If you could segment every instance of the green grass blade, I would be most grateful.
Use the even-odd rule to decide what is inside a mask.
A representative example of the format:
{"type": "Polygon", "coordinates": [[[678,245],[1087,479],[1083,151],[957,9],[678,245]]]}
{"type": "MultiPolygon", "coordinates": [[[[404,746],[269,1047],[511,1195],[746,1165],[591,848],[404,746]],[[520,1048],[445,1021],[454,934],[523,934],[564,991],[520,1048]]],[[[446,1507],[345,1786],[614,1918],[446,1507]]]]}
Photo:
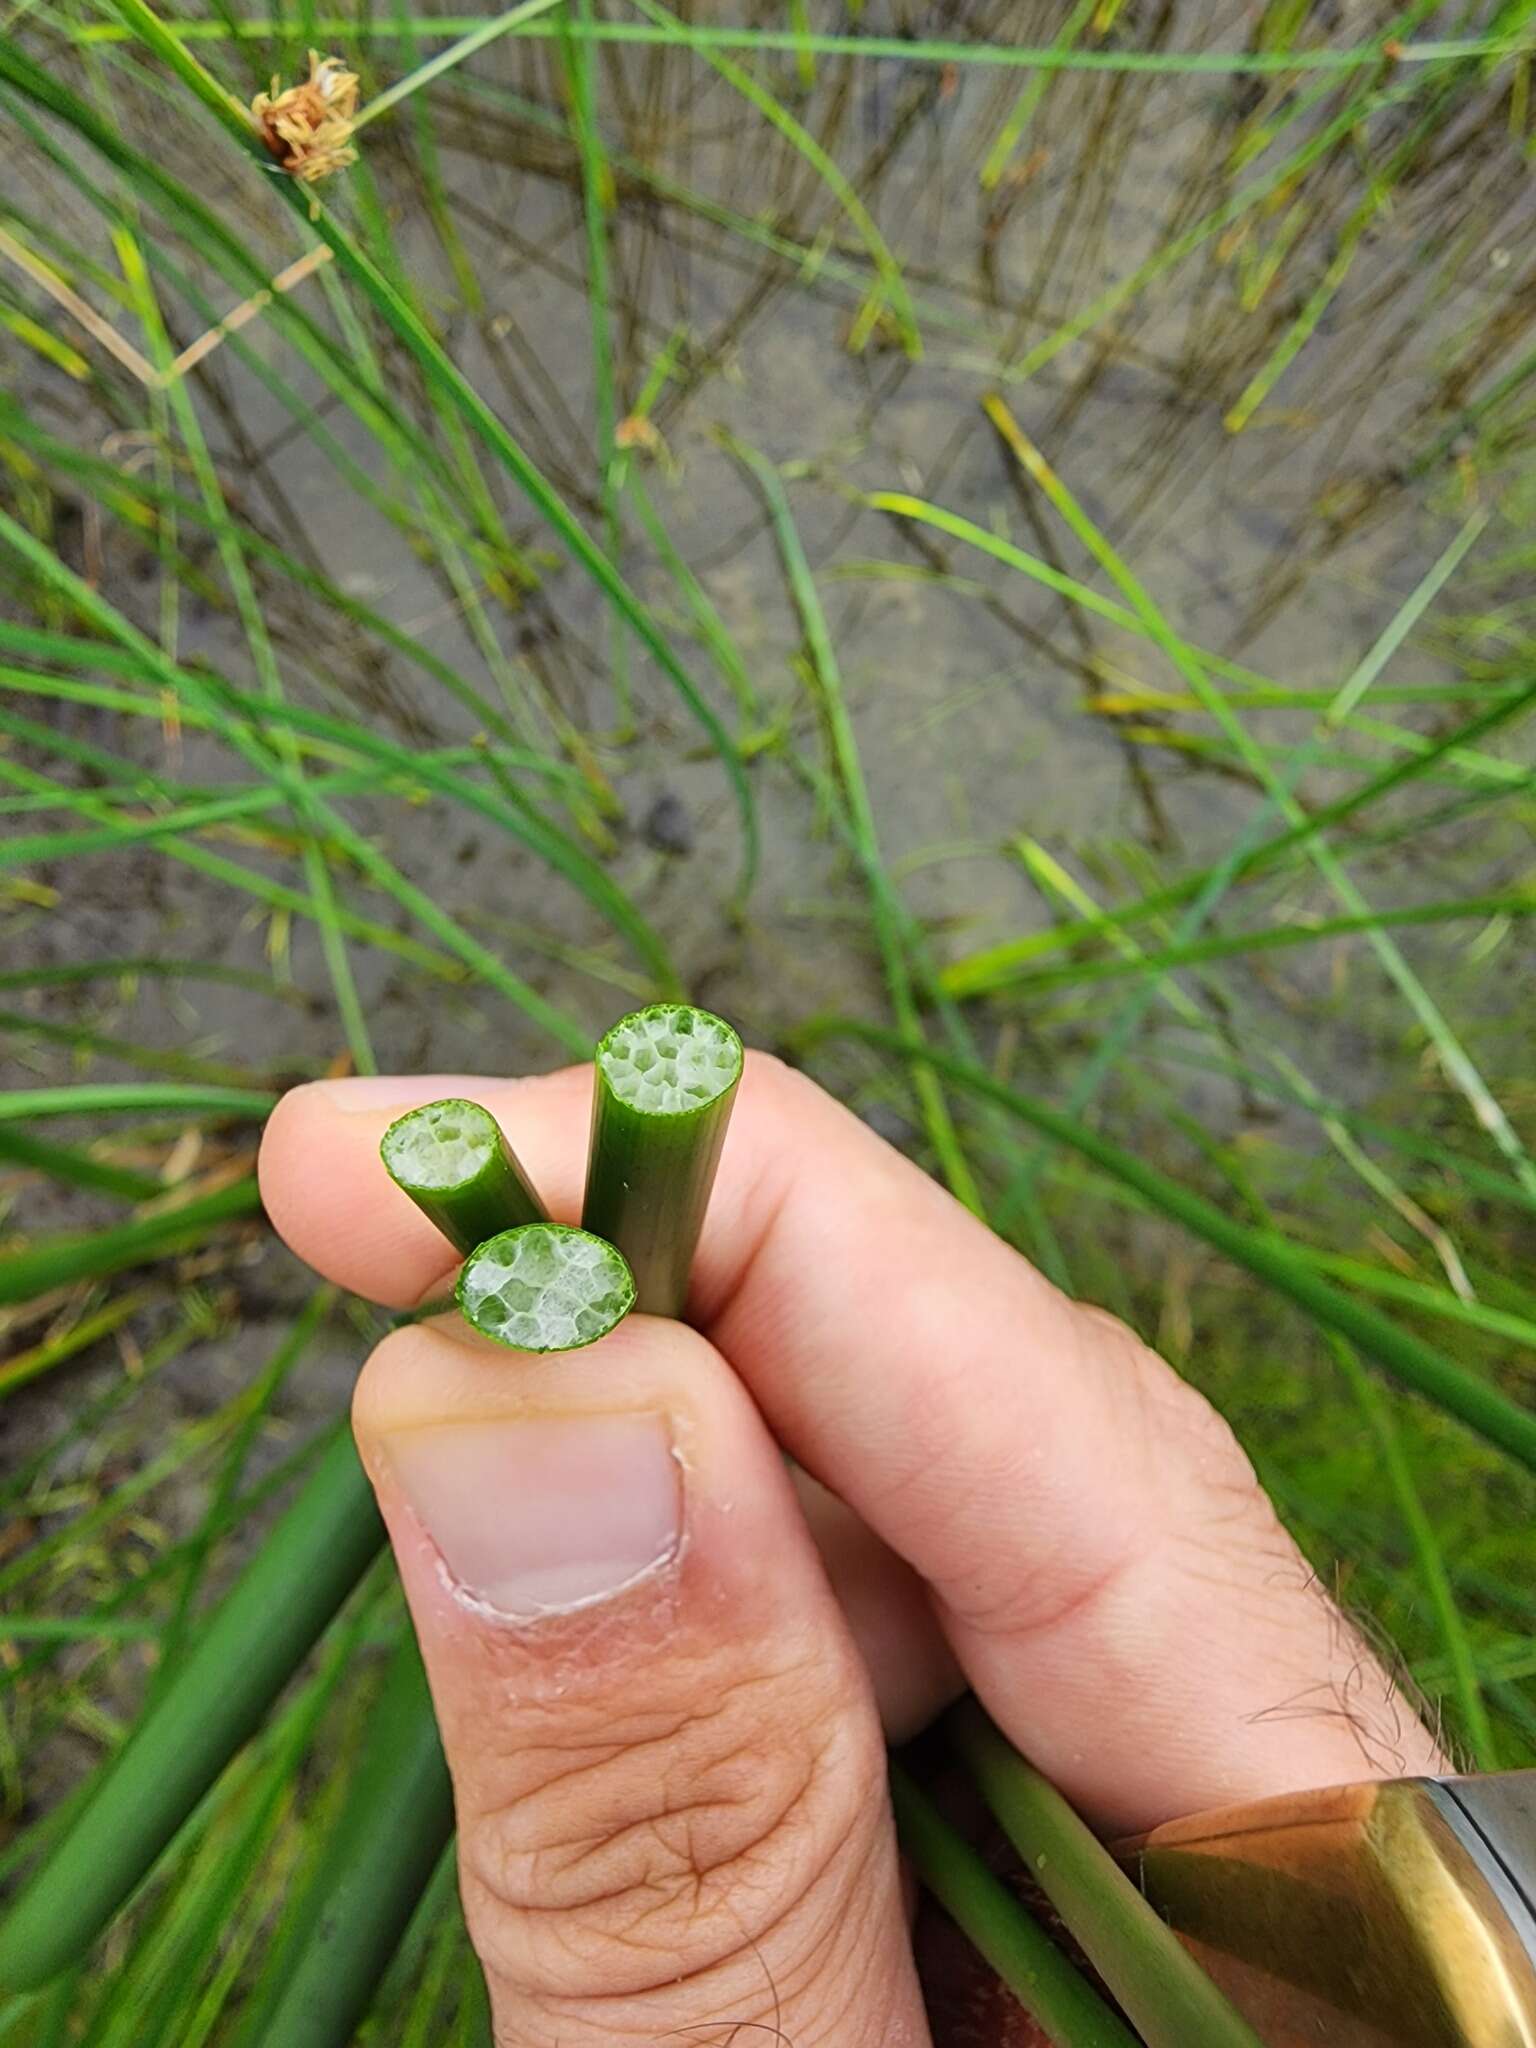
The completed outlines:
{"type": "Polygon", "coordinates": [[[857,352],[873,331],[883,302],[889,302],[906,353],[914,361],[922,357],[922,342],[912,305],[899,264],[870,213],[834,159],[810,133],[752,74],[728,58],[712,54],[708,41],[654,0],[634,0],[634,4],[672,41],[694,50],[793,145],[834,195],[865,242],[881,285],[866,303],[850,336],[850,346],[857,352]]]}
{"type": "MultiPolygon", "coordinates": [[[[1380,40],[1341,49],[1322,46],[1286,52],[1245,49],[1198,51],[1083,50],[988,41],[811,32],[707,24],[688,28],[688,39],[702,49],[732,49],[930,64],[966,64],[1009,69],[1074,71],[1168,77],[1231,77],[1320,73],[1330,75],[1379,69],[1384,59],[1380,40]]],[[[1392,52],[1392,63],[1405,67],[1474,59],[1495,63],[1530,53],[1536,46],[1528,32],[1404,42],[1392,52]]],[[[269,14],[254,14],[228,22],[193,17],[168,25],[177,39],[187,43],[250,39],[265,42],[286,32],[286,22],[269,14]]],[[[418,37],[506,32],[504,15],[423,15],[412,19],[418,37]]],[[[603,21],[587,32],[596,40],[644,47],[678,41],[676,29],[603,21]]],[[[314,33],[336,40],[360,32],[374,40],[402,34],[398,22],[373,17],[361,25],[351,15],[328,15],[315,18],[314,33]]],[[[122,41],[131,31],[104,21],[76,27],[69,32],[80,42],[122,41]]],[[[512,33],[543,40],[558,32],[545,22],[531,21],[512,33]]]]}
{"type": "MultiPolygon", "coordinates": [[[[449,358],[413,309],[319,201],[289,180],[280,180],[279,189],[323,241],[419,365],[430,387],[459,413],[500,462],[621,617],[664,670],[720,755],[738,801],[744,842],[740,891],[749,890],[757,861],[757,819],[743,765],[732,741],[646,610],[537,465],[449,358]]],[[[130,29],[187,83],[233,137],[254,153],[259,149],[243,111],[233,112],[229,97],[142,0],[112,0],[130,29]]],[[[547,1006],[522,984],[519,999],[528,1007],[530,998],[548,1026],[553,1022],[547,1006]]]]}
{"type": "MultiPolygon", "coordinates": [[[[1283,780],[1206,675],[1198,657],[1168,624],[1152,597],[998,399],[983,401],[1007,445],[1071,530],[1103,568],[1147,628],[1148,634],[1215,718],[1241,758],[1262,784],[1273,806],[1293,828],[1307,822],[1291,786],[1300,768],[1283,780]]],[[[1536,1168],[1501,1104],[1496,1100],[1451,1027],[1394,943],[1379,928],[1366,931],[1367,941],[1434,1046],[1440,1062],[1524,1184],[1536,1192],[1536,1168]]],[[[1368,919],[1370,907],[1321,834],[1314,831],[1304,840],[1305,851],[1349,914],[1368,919]]],[[[1469,519],[1423,580],[1408,604],[1420,611],[1454,571],[1486,524],[1487,514],[1479,512],[1469,519]]],[[[1252,837],[1252,826],[1227,857],[1219,873],[1223,888],[1252,837]]],[[[1351,707],[1370,680],[1369,673],[1359,689],[1346,683],[1340,699],[1351,707]]],[[[1212,885],[1195,905],[1202,917],[1217,893],[1212,885]]],[[[1180,941],[1191,935],[1194,911],[1177,933],[1180,941]]]]}
{"type": "Polygon", "coordinates": [[[27,1132],[0,1125],[0,1163],[38,1172],[63,1183],[138,1203],[166,1193],[164,1184],[153,1176],[95,1158],[91,1153],[47,1141],[27,1132]]]}
{"type": "Polygon", "coordinates": [[[1443,1549],[1421,1499],[1413,1470],[1385,1392],[1361,1366],[1351,1345],[1331,1334],[1330,1346],[1378,1447],[1439,1630],[1451,1677],[1451,1685],[1475,1767],[1486,1772],[1499,1769],[1498,1748],[1475,1658],[1457,1602],[1443,1549]]]}
{"type": "Polygon", "coordinates": [[[166,1083],[95,1083],[62,1087],[0,1092],[0,1123],[64,1116],[98,1117],[105,1114],[138,1114],[164,1111],[187,1116],[200,1115],[245,1118],[265,1118],[277,1099],[270,1093],[246,1089],[197,1087],[166,1083]]]}

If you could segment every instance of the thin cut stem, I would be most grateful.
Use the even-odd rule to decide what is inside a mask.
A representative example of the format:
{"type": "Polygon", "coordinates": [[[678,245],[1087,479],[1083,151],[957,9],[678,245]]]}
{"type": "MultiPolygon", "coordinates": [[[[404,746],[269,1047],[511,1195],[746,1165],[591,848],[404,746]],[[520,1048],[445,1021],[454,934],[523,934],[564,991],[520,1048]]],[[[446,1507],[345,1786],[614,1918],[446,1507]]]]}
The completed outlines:
{"type": "Polygon", "coordinates": [[[547,1221],[547,1211],[493,1116],[484,1107],[464,1099],[448,1098],[412,1110],[390,1125],[381,1143],[381,1157],[392,1179],[461,1254],[467,1255],[487,1239],[518,1226],[547,1221]]]}
{"type": "Polygon", "coordinates": [[[693,1260],[743,1064],[741,1041],[729,1025],[709,1013],[683,1005],[656,1005],[622,1018],[597,1047],[592,1138],[583,1211],[583,1226],[618,1247],[634,1272],[638,1306],[642,1313],[676,1317],[683,1312],[693,1260]]]}

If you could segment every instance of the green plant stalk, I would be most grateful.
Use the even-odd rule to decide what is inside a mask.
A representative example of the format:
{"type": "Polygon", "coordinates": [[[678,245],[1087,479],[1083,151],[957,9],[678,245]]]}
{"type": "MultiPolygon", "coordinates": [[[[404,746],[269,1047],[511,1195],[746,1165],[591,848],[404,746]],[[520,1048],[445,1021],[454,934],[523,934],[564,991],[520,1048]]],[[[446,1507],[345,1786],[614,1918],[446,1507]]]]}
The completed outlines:
{"type": "Polygon", "coordinates": [[[261,1199],[253,1176],[206,1196],[197,1198],[151,1216],[93,1233],[53,1237],[0,1258],[0,1306],[14,1305],[81,1278],[95,1278],[139,1264],[197,1242],[222,1224],[258,1212],[261,1199]]]}
{"type": "Polygon", "coordinates": [[[848,342],[851,352],[860,353],[874,330],[883,307],[888,304],[904,351],[910,360],[918,361],[924,352],[916,318],[899,263],[864,202],[835,161],[812,134],[748,70],[722,55],[714,54],[693,28],[653,0],[632,0],[639,11],[683,45],[692,49],[770,122],[803,157],[836,198],[866,246],[879,280],[854,322],[848,342]]]}
{"type": "MultiPolygon", "coordinates": [[[[742,1048],[734,1030],[708,1013],[680,1005],[657,1005],[622,1018],[601,1040],[596,1050],[592,1131],[582,1227],[618,1247],[634,1273],[637,1306],[642,1313],[678,1317],[684,1311],[691,1269],[742,1069],[742,1048]],[[668,1043],[703,1047],[695,1097],[674,1084],[650,1082],[665,1064],[664,1054],[649,1068],[635,1062],[668,1043]]],[[[677,1055],[681,1071],[689,1058],[686,1049],[677,1055]]]]}
{"type": "Polygon", "coordinates": [[[216,1531],[224,1525],[239,1491],[249,1457],[276,1398],[304,1357],[334,1306],[337,1290],[327,1283],[316,1290],[240,1400],[240,1419],[229,1446],[224,1452],[184,1569],[179,1572],[173,1609],[161,1634],[159,1664],[145,1695],[143,1711],[148,1711],[173,1680],[195,1627],[201,1589],[213,1555],[216,1531]]]}
{"type": "MultiPolygon", "coordinates": [[[[297,738],[290,728],[279,726],[270,741],[275,755],[285,765],[292,816],[303,837],[302,860],[306,881],[321,913],[317,926],[339,1016],[357,1072],[368,1075],[378,1070],[338,915],[336,887],[322,845],[323,815],[307,785],[297,738]]],[[[166,401],[194,474],[263,695],[268,702],[280,706],[286,697],[283,681],[236,523],[232,518],[186,380],[170,378],[166,401]]],[[[154,365],[169,376],[174,353],[137,233],[121,227],[113,231],[113,243],[154,365]]]]}
{"type": "Polygon", "coordinates": [[[920,1879],[1059,2048],[1139,2048],[1135,2038],[970,1846],[949,1824],[899,1764],[891,1764],[891,1791],[901,1843],[920,1879]]]}
{"type": "MultiPolygon", "coordinates": [[[[320,597],[330,608],[388,644],[459,699],[499,740],[512,745],[518,737],[504,712],[448,662],[358,598],[347,593],[320,572],[248,528],[241,535],[248,554],[277,568],[286,578],[320,597]]],[[[98,500],[120,515],[142,520],[144,507],[158,509],[162,531],[186,523],[206,528],[209,518],[205,506],[145,477],[135,477],[131,499],[123,500],[123,479],[107,463],[75,451],[43,431],[37,422],[18,414],[0,395],[0,424],[7,439],[16,440],[69,475],[79,477],[98,500]]],[[[195,283],[159,251],[153,266],[213,324],[218,315],[211,302],[198,300],[195,283]]],[[[547,778],[573,785],[580,781],[573,769],[525,754],[520,763],[547,778]]],[[[408,515],[387,499],[379,508],[419,546],[426,537],[408,515]]],[[[248,349],[241,353],[239,334],[227,338],[241,363],[260,379],[263,369],[272,374],[262,358],[248,349]]],[[[327,445],[281,380],[267,386],[327,445]]],[[[10,626],[5,638],[20,646],[37,636],[33,630],[10,626]]],[[[93,661],[112,667],[115,649],[92,648],[93,661]]],[[[364,482],[338,466],[360,495],[369,496],[364,482]]],[[[440,541],[445,552],[454,545],[453,531],[443,530],[440,541]]],[[[138,677],[139,664],[121,664],[119,672],[138,677]]],[[[176,647],[162,643],[167,660],[177,660],[176,647]]],[[[54,637],[43,633],[42,644],[54,637]]]]}
{"type": "Polygon", "coordinates": [[[41,1173],[58,1181],[140,1203],[164,1194],[167,1188],[157,1177],[95,1158],[89,1153],[53,1143],[26,1132],[0,1127],[0,1163],[41,1173]]]}
{"type": "MultiPolygon", "coordinates": [[[[1271,809],[1293,826],[1307,824],[1306,812],[1293,793],[1301,764],[1278,776],[1262,750],[1207,675],[1197,657],[1170,626],[1151,595],[1012,416],[1000,396],[984,397],[983,408],[1018,463],[1140,617],[1152,640],[1175,667],[1266,791],[1266,805],[1218,869],[1223,891],[1238,859],[1271,809]]],[[[1367,941],[1432,1043],[1442,1067],[1522,1182],[1536,1192],[1536,1169],[1510,1119],[1409,963],[1384,931],[1368,930],[1367,941]]],[[[1340,692],[1323,723],[1354,708],[1397,646],[1486,526],[1488,513],[1480,509],[1468,519],[1340,692]]],[[[1305,841],[1306,853],[1348,913],[1366,917],[1371,907],[1325,838],[1314,830],[1305,841]]],[[[1071,1108],[1080,1109],[1127,1037],[1152,994],[1151,987],[1133,997],[1078,1082],[1071,1108]]],[[[1192,938],[1218,893],[1212,884],[1174,934],[1176,944],[1192,938]]]]}
{"type": "Polygon", "coordinates": [[[1013,1750],[973,1700],[954,1710],[948,1723],[956,1748],[970,1768],[987,1803],[1025,1864],[1146,2044],[1146,2048],[1263,2048],[1259,2040],[1062,1795],[1013,1750]]]}
{"type": "MultiPolygon", "coordinates": [[[[230,744],[238,746],[243,728],[282,723],[399,770],[399,774],[464,804],[521,840],[586,895],[596,908],[625,933],[663,989],[676,987],[676,974],[660,940],[609,876],[527,799],[504,786],[501,798],[443,767],[437,751],[414,753],[363,729],[285,702],[269,711],[256,699],[218,680],[216,700],[187,705],[183,722],[216,731],[230,744]],[[223,710],[252,714],[250,718],[220,716],[223,710]]],[[[100,703],[106,708],[158,716],[130,693],[100,689],[5,667],[0,682],[38,694],[100,703]]],[[[58,636],[53,648],[58,660],[99,662],[102,657],[97,643],[58,636]]],[[[163,673],[170,688],[193,686],[206,693],[212,686],[209,676],[194,678],[171,663],[163,673]]],[[[112,815],[109,806],[81,803],[81,792],[70,790],[68,798],[88,815],[112,815]]],[[[360,933],[362,921],[342,912],[342,927],[360,933]]],[[[573,1051],[585,1044],[573,1024],[566,1042],[573,1051]]],[[[15,764],[6,764],[10,779],[20,774],[15,764]]],[[[489,758],[487,751],[474,749],[474,759],[489,758]]],[[[23,786],[41,786],[32,777],[23,786]]],[[[283,801],[280,790],[270,801],[283,801]]]]}
{"type": "MultiPolygon", "coordinates": [[[[982,189],[989,191],[995,189],[1019,145],[1051,82],[1052,72],[1043,68],[1021,91],[984,162],[979,178],[982,189]]],[[[1053,48],[1062,51],[1071,50],[1098,7],[1100,0],[1078,0],[1054,39],[1053,48]]]]}
{"type": "MultiPolygon", "coordinates": [[[[1197,940],[1190,944],[1148,951],[1139,948],[1115,958],[1082,961],[1034,970],[1022,967],[1007,971],[1006,983],[1033,996],[1058,987],[1165,972],[1211,960],[1262,953],[1386,928],[1536,914],[1536,893],[1484,895],[1370,911],[1364,915],[1319,919],[1312,923],[1279,924],[1197,940]]],[[[1105,936],[1114,937],[1119,930],[1115,916],[1103,912],[1091,920],[1105,936]]]]}
{"type": "Polygon", "coordinates": [[[390,1125],[381,1143],[381,1157],[393,1181],[463,1256],[485,1241],[516,1226],[547,1221],[547,1211],[491,1113],[467,1099],[447,1098],[411,1111],[390,1125]]]}
{"type": "Polygon", "coordinates": [[[187,1832],[186,1854],[179,1842],[174,1875],[127,1933],[126,1954],[114,1951],[112,1970],[92,1973],[102,1981],[102,1999],[87,2021],[77,2014],[76,2024],[96,2048],[201,2048],[206,2039],[205,2014],[223,2007],[270,1912],[270,1891],[249,1881],[252,1870],[262,1866],[280,1890],[287,1878],[285,1823],[293,1812],[303,1766],[329,1707],[353,1670],[361,1644],[378,1629],[378,1599],[365,1597],[354,1604],[344,1625],[330,1632],[316,1671],[294,1687],[293,1697],[271,1712],[258,1736],[232,1764],[207,1809],[187,1832]]]}
{"type": "Polygon", "coordinates": [[[0,1033],[67,1047],[77,1056],[89,1054],[104,1055],[145,1070],[193,1080],[208,1080],[216,1084],[242,1085],[255,1078],[247,1068],[155,1046],[144,1045],[78,1025],[56,1023],[29,1013],[0,1010],[0,1033]]]}
{"type": "MultiPolygon", "coordinates": [[[[214,853],[191,840],[173,834],[155,841],[163,855],[257,899],[272,909],[318,920],[319,910],[312,897],[272,880],[269,876],[214,853]]],[[[403,959],[434,978],[458,982],[466,979],[466,966],[404,932],[340,909],[337,917],[342,927],[376,948],[403,959]]],[[[80,790],[38,775],[0,755],[0,780],[19,781],[31,789],[50,785],[59,795],[61,805],[86,818],[102,822],[114,818],[113,810],[80,790]]],[[[272,1097],[258,1097],[252,1090],[249,1100],[260,1103],[263,1113],[272,1106],[272,1097]]],[[[0,714],[0,728],[21,723],[8,715],[0,714]]],[[[577,1044],[586,1044],[572,1023],[572,1035],[577,1044]]],[[[6,1098],[0,1095],[0,1118],[6,1114],[6,1098]]],[[[287,802],[281,791],[276,791],[276,802],[287,802]]],[[[494,976],[488,976],[494,986],[500,986],[494,976]]]]}
{"type": "MultiPolygon", "coordinates": [[[[11,1353],[0,1366],[0,1401],[23,1385],[62,1364],[119,1327],[154,1298],[150,1289],[137,1289],[117,1298],[65,1329],[49,1335],[26,1350],[11,1353]]],[[[9,1620],[0,1623],[0,1634],[9,1629],[9,1620]]]]}
{"type": "Polygon", "coordinates": [[[131,1895],[237,1750],[243,1745],[382,1546],[382,1526],[346,1424],[339,1424],[317,1468],[223,1600],[204,1622],[174,1679],[102,1771],[75,1822],[0,1921],[0,1988],[33,1990],[80,1957],[131,1895]]]}
{"type": "Polygon", "coordinates": [[[255,1090],[146,1082],[86,1084],[31,1090],[13,1090],[0,1093],[0,1124],[69,1115],[96,1116],[105,1113],[161,1111],[190,1115],[197,1114],[264,1118],[275,1105],[275,1095],[255,1090]]]}
{"type": "Polygon", "coordinates": [[[1331,1334],[1330,1346],[1380,1450],[1382,1461],[1418,1563],[1420,1573],[1440,1634],[1473,1766],[1480,1771],[1497,1771],[1500,1764],[1497,1740],[1487,1706],[1476,1657],[1460,1612],[1443,1550],[1421,1498],[1410,1460],[1385,1391],[1360,1363],[1351,1345],[1331,1334]]]}
{"type": "Polygon", "coordinates": [[[417,1645],[407,1629],[368,1719],[363,1752],[351,1761],[346,1799],[312,1878],[296,1898],[252,2021],[238,2036],[241,2048],[342,2048],[367,2012],[384,1972],[451,1835],[454,1821],[451,1787],[417,1645]]]}
{"type": "MultiPolygon", "coordinates": [[[[828,624],[778,470],[748,445],[727,437],[726,448],[753,474],[769,507],[787,574],[804,627],[812,668],[818,681],[833,759],[846,803],[852,846],[869,893],[873,923],[896,1021],[905,1036],[923,1036],[903,930],[906,912],[884,866],[874,814],[828,624]]],[[[931,1071],[918,1066],[912,1076],[913,1091],[949,1190],[974,1213],[982,1213],[982,1199],[941,1088],[931,1071]]]]}
{"type": "Polygon", "coordinates": [[[872,1025],[830,1018],[807,1026],[800,1035],[803,1044],[834,1036],[855,1038],[900,1056],[925,1060],[966,1090],[1002,1106],[1050,1138],[1069,1147],[1142,1196],[1155,1211],[1178,1222],[1302,1307],[1319,1323],[1352,1341],[1392,1378],[1466,1424],[1492,1444],[1536,1472],[1536,1415],[1371,1307],[1328,1283],[1284,1238],[1238,1223],[1206,1200],[1073,1118],[1006,1087],[971,1065],[872,1025]]]}
{"type": "MultiPolygon", "coordinates": [[[[593,373],[593,394],[605,546],[616,567],[622,560],[624,537],[616,435],[619,413],[612,330],[608,214],[614,203],[615,186],[597,116],[596,64],[599,52],[587,39],[566,35],[561,40],[572,128],[581,167],[593,373]]],[[[611,623],[610,643],[615,699],[620,731],[627,734],[633,727],[633,701],[627,632],[617,617],[611,623]]],[[[561,26],[590,28],[595,20],[593,0],[576,0],[562,11],[561,26]]]]}
{"type": "MultiPolygon", "coordinates": [[[[1189,51],[1092,50],[970,41],[762,29],[715,24],[666,30],[635,23],[606,21],[575,31],[595,41],[648,46],[687,41],[699,47],[886,60],[904,63],[949,63],[1007,69],[1044,69],[1157,76],[1252,76],[1317,72],[1331,74],[1378,68],[1384,59],[1380,41],[1339,49],[1322,46],[1286,51],[1237,50],[1189,51]]],[[[1393,54],[1399,68],[1474,57],[1491,61],[1530,53],[1530,37],[1517,33],[1406,42],[1393,54]]],[[[434,37],[510,32],[518,39],[545,40],[557,31],[519,10],[515,28],[505,15],[457,14],[413,17],[413,32],[434,37]]],[[[287,28],[284,18],[267,13],[225,20],[191,18],[175,21],[171,30],[182,42],[267,41],[287,28]]],[[[398,38],[404,33],[398,21],[332,14],[315,17],[314,34],[330,39],[356,35],[372,41],[398,38]]],[[[126,41],[132,32],[108,21],[61,25],[60,34],[82,44],[126,41]]]]}

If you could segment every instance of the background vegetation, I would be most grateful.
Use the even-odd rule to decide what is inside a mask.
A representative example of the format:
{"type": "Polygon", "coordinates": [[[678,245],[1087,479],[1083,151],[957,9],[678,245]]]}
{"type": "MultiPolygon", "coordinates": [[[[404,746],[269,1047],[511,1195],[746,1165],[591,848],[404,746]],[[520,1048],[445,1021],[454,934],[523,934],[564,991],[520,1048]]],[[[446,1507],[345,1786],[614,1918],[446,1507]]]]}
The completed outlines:
{"type": "MultiPolygon", "coordinates": [[[[155,16],[134,0],[4,0],[0,18],[0,1001],[9,1093],[0,1102],[0,1876],[35,1853],[322,1441],[378,1320],[302,1274],[261,1224],[250,1169],[263,1106],[295,1078],[354,1068],[520,1071],[578,1055],[634,999],[684,990],[811,1068],[1069,1288],[1124,1313],[1230,1415],[1320,1572],[1390,1641],[1469,1759],[1536,1762],[1530,1549],[1536,1180],[1528,984],[1536,640],[1536,295],[1530,87],[1536,5],[1304,0],[755,0],[722,9],[638,0],[528,0],[504,14],[445,16],[396,0],[155,16]],[[309,188],[277,172],[236,109],[303,74],[312,47],[361,75],[357,165],[309,188]]],[[[316,1857],[402,1616],[381,1571],[89,1966],[44,1995],[0,2001],[0,2044],[231,2042],[296,1883],[316,1857]]],[[[483,2036],[446,1868],[425,1898],[364,2038],[408,2047],[483,2036]]]]}

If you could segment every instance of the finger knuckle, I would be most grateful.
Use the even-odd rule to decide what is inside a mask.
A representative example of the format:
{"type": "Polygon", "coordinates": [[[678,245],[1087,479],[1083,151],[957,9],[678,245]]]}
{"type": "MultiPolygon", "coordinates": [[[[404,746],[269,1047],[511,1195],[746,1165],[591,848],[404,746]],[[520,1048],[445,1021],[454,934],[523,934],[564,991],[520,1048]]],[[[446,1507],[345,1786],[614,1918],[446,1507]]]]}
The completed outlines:
{"type": "Polygon", "coordinates": [[[1288,1545],[1250,1461],[1227,1421],[1196,1387],[1183,1379],[1127,1325],[1103,1309],[1079,1306],[1077,1368],[1099,1378],[1105,1413],[1116,1417],[1117,1513],[1088,1539],[1036,1557],[1033,1568],[950,1593],[949,1603],[976,1634],[1011,1638],[1099,1630],[1113,1613],[1171,1575],[1180,1581],[1202,1568],[1201,1559],[1220,1553],[1226,1570],[1235,1556],[1273,1561],[1288,1545]]]}
{"type": "Polygon", "coordinates": [[[1297,1549],[1283,1527],[1249,1457],[1228,1420],[1199,1389],[1184,1379],[1126,1326],[1105,1311],[1086,1311],[1140,1410],[1149,1482],[1146,1541],[1130,1562],[1138,1569],[1159,1556],[1185,1576],[1205,1576],[1214,1566],[1226,1581],[1270,1585],[1276,1573],[1304,1570],[1297,1549]]]}
{"type": "Polygon", "coordinates": [[[1258,1482],[1251,1463],[1227,1420],[1208,1399],[1122,1321],[1106,1310],[1084,1306],[1079,1311],[1104,1370],[1141,1413],[1143,1436],[1152,1460],[1165,1474],[1170,1456],[1193,1478],[1233,1497],[1258,1494],[1258,1482]]]}

